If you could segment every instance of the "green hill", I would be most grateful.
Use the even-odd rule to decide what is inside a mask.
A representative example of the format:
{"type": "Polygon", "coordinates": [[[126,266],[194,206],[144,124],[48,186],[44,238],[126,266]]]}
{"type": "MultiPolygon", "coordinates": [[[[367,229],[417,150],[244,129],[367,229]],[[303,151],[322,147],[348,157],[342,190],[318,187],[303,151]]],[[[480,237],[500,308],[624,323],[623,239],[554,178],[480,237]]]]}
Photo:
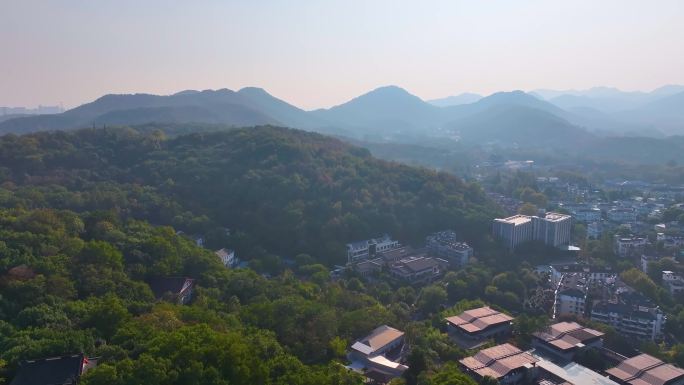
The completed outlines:
{"type": "Polygon", "coordinates": [[[368,151],[319,134],[274,127],[251,128],[183,135],[168,139],[159,131],[143,134],[131,129],[87,129],[68,132],[38,133],[19,137],[11,135],[0,138],[0,155],[2,182],[22,187],[25,196],[43,191],[44,199],[31,201],[73,210],[117,210],[133,217],[161,224],[170,224],[187,232],[202,233],[218,226],[230,228],[246,234],[241,241],[251,250],[262,248],[271,253],[290,257],[300,253],[308,253],[328,264],[344,262],[346,242],[379,235],[386,232],[407,242],[420,242],[429,231],[453,227],[475,242],[488,232],[489,222],[496,212],[479,188],[450,175],[378,160],[370,156],[368,151]]]}

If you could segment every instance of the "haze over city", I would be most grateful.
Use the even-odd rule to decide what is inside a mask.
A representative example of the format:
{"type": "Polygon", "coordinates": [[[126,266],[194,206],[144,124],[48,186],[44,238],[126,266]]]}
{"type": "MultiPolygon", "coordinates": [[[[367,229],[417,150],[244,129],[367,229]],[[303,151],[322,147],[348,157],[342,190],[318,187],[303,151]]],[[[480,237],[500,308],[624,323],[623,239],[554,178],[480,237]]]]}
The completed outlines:
{"type": "Polygon", "coordinates": [[[0,36],[4,36],[0,66],[0,106],[27,106],[64,104],[68,109],[108,93],[138,93],[170,94],[186,89],[212,89],[257,86],[306,110],[337,105],[378,86],[396,84],[427,100],[471,91],[485,95],[499,91],[549,89],[583,89],[599,86],[648,91],[667,84],[684,84],[684,22],[684,4],[680,1],[578,1],[564,2],[532,1],[371,1],[256,1],[105,1],[68,0],[62,1],[11,0],[0,3],[0,36]]]}

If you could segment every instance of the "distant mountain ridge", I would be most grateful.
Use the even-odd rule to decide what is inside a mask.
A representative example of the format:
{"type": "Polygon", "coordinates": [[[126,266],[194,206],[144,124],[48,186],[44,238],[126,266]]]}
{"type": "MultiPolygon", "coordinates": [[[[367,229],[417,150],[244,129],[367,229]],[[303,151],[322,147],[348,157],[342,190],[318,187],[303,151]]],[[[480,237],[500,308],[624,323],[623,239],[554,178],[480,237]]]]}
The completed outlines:
{"type": "Polygon", "coordinates": [[[445,107],[466,104],[474,103],[483,98],[483,96],[478,94],[472,93],[462,93],[462,94],[450,96],[443,98],[428,100],[427,102],[436,106],[441,107],[445,107]]]}
{"type": "Polygon", "coordinates": [[[427,102],[398,86],[386,86],[373,90],[332,108],[306,111],[273,96],[262,88],[248,87],[235,91],[227,89],[197,91],[187,90],[165,96],[148,94],[108,95],[60,114],[11,118],[0,122],[0,133],[23,133],[48,130],[59,130],[108,125],[140,125],[150,123],[193,123],[238,126],[279,125],[366,140],[412,143],[427,138],[451,138],[506,145],[524,146],[547,145],[555,146],[581,144],[590,136],[631,135],[659,136],[684,133],[684,92],[678,93],[682,86],[666,86],[649,93],[625,93],[616,89],[601,87],[585,91],[552,91],[548,90],[500,92],[484,97],[468,94],[427,102]],[[605,104],[614,99],[622,105],[648,94],[649,102],[617,112],[606,112],[605,104]]]}

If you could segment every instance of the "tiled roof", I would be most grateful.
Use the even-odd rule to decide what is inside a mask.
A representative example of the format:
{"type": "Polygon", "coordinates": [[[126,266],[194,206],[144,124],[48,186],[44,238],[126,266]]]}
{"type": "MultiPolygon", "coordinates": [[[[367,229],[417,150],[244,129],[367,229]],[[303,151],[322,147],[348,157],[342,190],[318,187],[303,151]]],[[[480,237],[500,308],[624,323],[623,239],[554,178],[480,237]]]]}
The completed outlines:
{"type": "Polygon", "coordinates": [[[609,375],[625,383],[632,385],[664,385],[676,380],[684,379],[684,370],[669,364],[666,364],[662,361],[656,358],[646,354],[642,354],[623,361],[617,366],[606,371],[609,375]]]}
{"type": "Polygon", "coordinates": [[[509,322],[513,320],[513,318],[507,315],[485,306],[480,308],[473,309],[466,311],[459,315],[446,318],[446,321],[454,326],[464,330],[470,333],[481,331],[489,327],[509,322]]]}
{"type": "Polygon", "coordinates": [[[370,334],[352,345],[352,349],[356,350],[367,355],[370,355],[396,340],[404,335],[404,333],[394,328],[384,325],[373,330],[370,334]]]}
{"type": "Polygon", "coordinates": [[[528,353],[522,351],[516,347],[510,344],[503,344],[482,350],[473,356],[465,358],[459,361],[463,366],[477,374],[481,377],[489,376],[498,379],[502,378],[512,371],[517,369],[532,366],[539,360],[528,353]]]}
{"type": "Polygon", "coordinates": [[[568,350],[595,338],[599,338],[603,336],[603,333],[592,329],[586,328],[574,322],[563,322],[552,325],[544,331],[533,333],[534,337],[547,343],[561,350],[568,350]]]}

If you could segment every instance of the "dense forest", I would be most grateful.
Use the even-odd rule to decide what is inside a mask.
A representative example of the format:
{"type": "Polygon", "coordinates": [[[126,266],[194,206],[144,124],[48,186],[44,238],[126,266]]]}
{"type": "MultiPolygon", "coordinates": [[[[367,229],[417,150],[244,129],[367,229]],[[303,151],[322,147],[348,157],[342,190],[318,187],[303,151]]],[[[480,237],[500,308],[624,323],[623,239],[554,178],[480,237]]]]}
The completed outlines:
{"type": "Polygon", "coordinates": [[[141,132],[125,128],[88,129],[69,132],[38,133],[25,136],[6,135],[0,138],[0,204],[10,207],[71,209],[75,211],[114,210],[127,218],[143,219],[155,224],[171,225],[187,233],[206,235],[216,247],[232,242],[255,257],[268,253],[290,257],[304,252],[329,265],[344,261],[345,243],[388,233],[405,242],[422,242],[426,233],[447,228],[455,229],[477,245],[488,232],[489,220],[497,213],[478,185],[465,183],[452,175],[376,160],[367,151],[321,135],[274,127],[259,127],[182,135],[169,138],[161,131],[141,132]],[[222,239],[219,228],[232,229],[233,240],[222,239]]]}
{"type": "MultiPolygon", "coordinates": [[[[478,187],[448,175],[376,160],[367,151],[320,135],[273,127],[260,127],[166,137],[162,131],[114,128],[2,136],[0,143],[0,382],[12,378],[21,360],[81,352],[99,358],[99,365],[82,379],[85,384],[362,384],[362,378],[341,366],[348,344],[383,323],[403,328],[413,349],[406,381],[411,384],[473,384],[454,364],[439,365],[465,356],[439,331],[441,304],[479,296],[492,278],[488,271],[451,274],[454,291],[440,284],[418,291],[411,287],[392,287],[384,282],[369,285],[352,276],[333,282],[325,265],[342,261],[346,241],[389,232],[407,242],[420,242],[427,232],[452,226],[477,242],[491,246],[486,229],[496,210],[478,187]],[[196,279],[196,289],[190,306],[157,301],[147,283],[159,276],[186,276],[196,279]],[[210,249],[234,246],[253,269],[227,269],[210,249]],[[205,236],[208,248],[197,247],[194,234],[205,236]],[[425,321],[414,321],[416,311],[428,316],[425,321]]],[[[515,307],[516,295],[493,288],[488,292],[515,307]]]]}

